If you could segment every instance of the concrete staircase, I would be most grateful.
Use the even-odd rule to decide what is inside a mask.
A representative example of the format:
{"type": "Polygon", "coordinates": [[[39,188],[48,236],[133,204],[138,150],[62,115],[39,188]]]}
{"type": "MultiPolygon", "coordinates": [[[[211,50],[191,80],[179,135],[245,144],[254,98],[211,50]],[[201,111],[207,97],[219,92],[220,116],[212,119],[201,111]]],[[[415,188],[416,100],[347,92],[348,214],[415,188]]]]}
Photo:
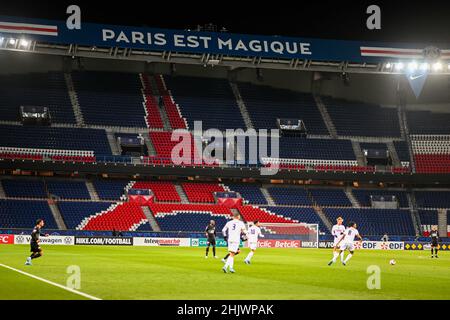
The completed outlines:
{"type": "Polygon", "coordinates": [[[181,203],[186,204],[190,203],[186,194],[183,189],[181,185],[177,184],[175,184],[175,188],[177,191],[180,197],[181,201],[181,203]]]}
{"type": "Polygon", "coordinates": [[[416,200],[413,192],[410,190],[407,194],[408,205],[410,209],[411,218],[413,223],[416,235],[418,237],[421,233],[421,223],[419,214],[417,208],[416,204],[416,200]]]}
{"type": "Polygon", "coordinates": [[[236,83],[230,81],[230,85],[234,95],[239,108],[243,119],[247,129],[253,129],[254,127],[247,109],[239,91],[239,89],[236,83]]]}
{"type": "Polygon", "coordinates": [[[97,192],[92,182],[90,181],[86,181],[86,186],[91,198],[91,200],[98,201],[100,200],[100,197],[99,197],[97,192]]]}
{"type": "Polygon", "coordinates": [[[447,237],[447,232],[448,226],[447,228],[448,223],[447,218],[447,210],[445,209],[438,209],[438,224],[439,236],[442,237],[447,237]]]}
{"type": "Polygon", "coordinates": [[[359,141],[351,140],[353,150],[356,156],[357,160],[358,166],[366,166],[366,159],[362,152],[359,141]]]}
{"type": "Polygon", "coordinates": [[[328,112],[325,105],[322,100],[320,96],[316,94],[313,95],[317,106],[321,114],[327,128],[332,138],[336,139],[338,137],[336,129],[328,112]]]}
{"type": "Polygon", "coordinates": [[[415,164],[414,155],[412,147],[412,142],[411,142],[409,130],[407,121],[405,113],[400,107],[398,110],[401,127],[404,133],[404,137],[407,143],[410,156],[410,165],[413,173],[414,172],[415,174],[416,169],[415,164]]]}
{"type": "MultiPolygon", "coordinates": [[[[161,104],[158,103],[158,107],[164,126],[164,130],[167,131],[171,131],[172,129],[164,104],[159,105],[161,104]]],[[[159,91],[158,86],[154,77],[152,76],[147,76],[149,80],[149,83],[151,87],[151,90],[155,98],[156,99],[157,99],[161,96],[161,92],[159,91]]]]}
{"type": "Polygon", "coordinates": [[[147,148],[149,156],[156,156],[157,154],[157,153],[151,140],[149,136],[148,138],[148,135],[143,135],[144,137],[145,144],[147,148]]]}
{"type": "Polygon", "coordinates": [[[157,222],[151,211],[148,206],[143,206],[141,207],[151,227],[153,231],[161,231],[160,227],[157,222]]]}
{"type": "Polygon", "coordinates": [[[386,143],[386,144],[391,157],[393,165],[397,167],[401,167],[401,162],[400,160],[394,144],[393,142],[390,142],[386,143]]]}
{"type": "Polygon", "coordinates": [[[332,227],[333,226],[332,224],[326,216],[323,211],[321,207],[316,205],[313,205],[313,208],[324,224],[327,228],[330,233],[331,233],[332,227]]]}
{"type": "Polygon", "coordinates": [[[352,191],[351,187],[346,187],[345,190],[344,190],[347,196],[351,203],[353,208],[360,208],[360,205],[356,198],[354,196],[352,192],[352,191]]]}
{"type": "Polygon", "coordinates": [[[76,93],[71,74],[69,73],[65,73],[64,76],[69,96],[72,106],[76,121],[77,125],[81,127],[85,125],[83,116],[81,110],[81,108],[78,99],[77,93],[76,93]]]}
{"type": "Polygon", "coordinates": [[[67,226],[66,226],[58,207],[57,204],[52,202],[53,203],[49,203],[49,206],[52,214],[58,227],[58,229],[63,230],[67,230],[67,226]]]}
{"type": "Polygon", "coordinates": [[[3,186],[0,180],[0,199],[4,199],[6,198],[6,194],[3,188],[3,186]]]}
{"type": "Polygon", "coordinates": [[[107,138],[113,155],[121,155],[121,149],[117,142],[116,138],[113,131],[111,130],[106,130],[107,138]]]}
{"type": "Polygon", "coordinates": [[[266,200],[269,206],[276,206],[275,202],[266,188],[263,187],[261,188],[260,189],[266,200]]]}

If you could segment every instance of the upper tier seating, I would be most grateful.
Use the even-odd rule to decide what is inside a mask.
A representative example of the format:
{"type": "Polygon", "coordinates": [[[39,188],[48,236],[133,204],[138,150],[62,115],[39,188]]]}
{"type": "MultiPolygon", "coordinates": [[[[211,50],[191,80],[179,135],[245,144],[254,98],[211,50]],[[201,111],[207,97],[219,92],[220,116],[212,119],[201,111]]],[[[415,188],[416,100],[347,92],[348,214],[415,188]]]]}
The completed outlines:
{"type": "Polygon", "coordinates": [[[300,119],[304,121],[309,134],[330,135],[327,129],[312,95],[309,93],[302,93],[284,89],[280,89],[272,87],[256,85],[248,83],[239,83],[238,85],[240,92],[251,118],[253,124],[256,129],[273,129],[277,128],[277,118],[300,119]]]}
{"type": "Polygon", "coordinates": [[[314,210],[313,208],[308,208],[284,207],[277,207],[271,206],[265,208],[272,212],[283,216],[287,218],[291,218],[292,220],[296,220],[301,223],[319,224],[319,231],[322,233],[329,233],[328,229],[320,218],[314,210]]]}
{"type": "Polygon", "coordinates": [[[57,225],[49,208],[47,201],[34,201],[12,200],[0,200],[0,226],[4,228],[26,228],[31,230],[35,225],[37,219],[44,219],[46,229],[57,229],[57,225]]]}
{"type": "Polygon", "coordinates": [[[148,224],[148,221],[142,209],[138,204],[126,202],[122,203],[116,204],[106,212],[91,216],[80,225],[78,229],[85,230],[107,230],[134,231],[143,224],[148,224]]]}
{"type": "Polygon", "coordinates": [[[47,181],[47,187],[49,194],[54,195],[63,199],[91,199],[89,192],[84,181],[47,181]]]}
{"type": "Polygon", "coordinates": [[[216,232],[220,232],[229,219],[225,217],[212,215],[207,212],[177,212],[172,214],[162,214],[156,215],[156,219],[162,231],[168,231],[201,232],[205,231],[206,226],[209,224],[210,220],[215,220],[216,224],[216,232]]]}
{"type": "Polygon", "coordinates": [[[125,192],[125,188],[129,181],[127,180],[94,180],[93,183],[95,188],[98,195],[101,200],[119,200],[125,192]]]}
{"type": "Polygon", "coordinates": [[[246,127],[230,85],[227,79],[174,76],[164,76],[165,83],[172,94],[174,99],[179,106],[182,114],[186,119],[190,130],[194,130],[194,121],[202,121],[203,130],[215,128],[221,130],[240,128],[245,129],[246,127]]]}
{"type": "Polygon", "coordinates": [[[153,191],[156,201],[169,202],[181,202],[180,197],[176,189],[174,184],[172,182],[156,181],[139,181],[133,184],[132,189],[149,189],[153,191]]]}
{"type": "Polygon", "coordinates": [[[139,77],[140,77],[143,88],[142,88],[145,100],[144,104],[145,108],[146,116],[147,126],[153,128],[164,128],[163,122],[161,116],[159,109],[157,97],[153,95],[152,88],[149,78],[146,74],[140,74],[139,77]]]}
{"type": "Polygon", "coordinates": [[[159,93],[162,98],[164,107],[170,123],[172,129],[187,129],[186,120],[182,116],[179,107],[175,102],[171,94],[167,89],[164,79],[162,75],[155,75],[154,77],[159,93]]]}
{"type": "Polygon", "coordinates": [[[409,165],[410,161],[410,155],[408,145],[406,141],[393,141],[395,148],[400,161],[405,164],[409,165]]]}
{"type": "Polygon", "coordinates": [[[73,72],[72,77],[78,99],[83,115],[85,123],[93,125],[133,127],[147,127],[145,119],[146,115],[143,103],[144,99],[142,90],[142,84],[139,78],[138,74],[109,72],[93,72],[73,72]]]}
{"type": "Polygon", "coordinates": [[[404,235],[414,236],[415,232],[410,212],[406,210],[382,209],[323,209],[330,221],[336,221],[337,217],[342,216],[345,224],[351,221],[357,222],[357,228],[363,237],[371,235],[381,235],[386,234],[399,236],[404,235]]]}
{"type": "Polygon", "coordinates": [[[434,225],[438,225],[438,214],[436,210],[418,210],[420,221],[420,222],[422,226],[427,225],[431,226],[434,225]]]}
{"type": "Polygon", "coordinates": [[[171,141],[172,136],[172,132],[150,132],[150,137],[152,143],[155,148],[157,155],[156,157],[149,157],[150,161],[163,164],[172,164],[172,150],[182,141],[188,141],[186,139],[191,139],[191,154],[183,155],[185,154],[175,155],[180,157],[179,161],[183,160],[193,163],[194,161],[194,156],[197,151],[193,137],[190,133],[185,133],[176,141],[171,141]]]}
{"type": "Polygon", "coordinates": [[[290,205],[299,206],[297,205],[311,206],[312,202],[311,201],[306,190],[302,188],[297,188],[271,187],[267,189],[277,205],[290,205]]]}
{"type": "Polygon", "coordinates": [[[308,189],[313,198],[314,202],[321,206],[340,206],[351,207],[352,205],[350,201],[344,191],[340,189],[308,189]]]}
{"type": "Polygon", "coordinates": [[[450,173],[450,135],[411,135],[411,140],[412,148],[416,165],[416,173],[450,173]]]}
{"type": "Polygon", "coordinates": [[[267,204],[267,201],[259,187],[255,185],[249,184],[227,184],[227,186],[230,190],[231,191],[238,192],[241,196],[243,198],[248,201],[249,204],[267,204]]]}
{"type": "Polygon", "coordinates": [[[46,198],[47,195],[44,182],[41,180],[29,180],[16,179],[12,180],[1,180],[6,196],[11,197],[18,197],[39,198],[46,198]]]}
{"type": "Polygon", "coordinates": [[[397,109],[393,108],[383,108],[378,105],[374,105],[362,102],[356,102],[328,97],[323,97],[322,99],[336,128],[338,135],[343,136],[364,136],[387,137],[400,137],[401,135],[397,109]]]}
{"type": "Polygon", "coordinates": [[[408,111],[406,114],[409,130],[411,134],[450,134],[450,113],[436,113],[428,111],[408,111]]]}
{"type": "Polygon", "coordinates": [[[52,122],[57,123],[74,123],[76,122],[63,73],[55,72],[49,72],[47,73],[9,74],[0,76],[0,108],[2,111],[1,120],[14,121],[19,121],[19,110],[20,106],[32,106],[49,107],[52,122]]]}
{"type": "Polygon", "coordinates": [[[182,183],[183,189],[187,196],[190,202],[197,203],[215,203],[214,192],[221,192],[225,191],[223,187],[217,184],[201,183],[182,183]]]}
{"type": "Polygon", "coordinates": [[[450,191],[413,191],[416,199],[416,203],[419,208],[450,208],[450,191]]]}
{"type": "Polygon", "coordinates": [[[405,208],[409,207],[407,196],[405,192],[403,191],[380,190],[378,189],[353,189],[352,192],[355,197],[361,206],[366,207],[371,207],[370,197],[371,195],[388,196],[396,196],[400,207],[405,208]]]}
{"type": "Polygon", "coordinates": [[[0,135],[2,138],[0,144],[1,147],[15,147],[24,148],[47,149],[70,150],[89,150],[94,151],[96,155],[111,155],[111,151],[105,130],[70,128],[61,128],[49,127],[0,125],[0,135]]]}
{"type": "Polygon", "coordinates": [[[360,143],[361,150],[374,149],[388,150],[388,148],[386,144],[384,143],[367,143],[361,142],[363,143],[360,143]]]}
{"type": "Polygon", "coordinates": [[[90,202],[62,201],[58,201],[57,204],[64,221],[68,229],[76,229],[81,223],[84,219],[90,216],[108,209],[112,204],[108,202],[90,202]]]}

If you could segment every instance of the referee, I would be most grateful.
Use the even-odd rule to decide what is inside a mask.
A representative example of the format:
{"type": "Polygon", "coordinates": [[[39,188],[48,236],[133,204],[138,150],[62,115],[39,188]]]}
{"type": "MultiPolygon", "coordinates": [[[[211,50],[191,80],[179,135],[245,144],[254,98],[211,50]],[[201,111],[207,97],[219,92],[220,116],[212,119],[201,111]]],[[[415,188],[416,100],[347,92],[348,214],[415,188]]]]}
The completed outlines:
{"type": "Polygon", "coordinates": [[[216,255],[216,224],[214,220],[211,220],[205,230],[205,234],[207,238],[207,243],[205,259],[208,258],[209,250],[209,249],[212,244],[213,250],[213,254],[215,258],[219,258],[216,255]]]}
{"type": "Polygon", "coordinates": [[[439,243],[438,245],[439,239],[438,231],[436,226],[433,226],[431,232],[430,231],[431,245],[431,258],[438,258],[438,251],[439,243]]]}

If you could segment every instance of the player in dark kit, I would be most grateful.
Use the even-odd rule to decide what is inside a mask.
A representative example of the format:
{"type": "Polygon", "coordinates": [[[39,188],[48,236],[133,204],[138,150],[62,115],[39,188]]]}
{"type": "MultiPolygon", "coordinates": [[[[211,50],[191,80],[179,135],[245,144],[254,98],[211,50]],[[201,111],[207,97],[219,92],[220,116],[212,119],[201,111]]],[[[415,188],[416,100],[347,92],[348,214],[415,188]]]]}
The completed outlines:
{"type": "Polygon", "coordinates": [[[216,255],[216,225],[214,220],[211,220],[208,226],[206,227],[205,232],[207,239],[208,245],[207,243],[206,252],[205,258],[208,258],[209,250],[209,249],[212,244],[213,250],[213,254],[215,258],[219,258],[216,255]]]}
{"type": "Polygon", "coordinates": [[[430,231],[431,245],[431,258],[438,258],[438,249],[439,243],[438,245],[439,239],[439,237],[437,227],[433,226],[431,232],[430,231]]]}
{"type": "Polygon", "coordinates": [[[39,244],[41,235],[46,236],[48,236],[48,234],[42,235],[41,230],[45,224],[44,220],[40,219],[39,218],[36,222],[35,228],[33,230],[31,236],[30,244],[31,248],[31,254],[27,259],[25,265],[32,265],[31,260],[34,259],[41,257],[43,253],[42,249],[39,244]]]}

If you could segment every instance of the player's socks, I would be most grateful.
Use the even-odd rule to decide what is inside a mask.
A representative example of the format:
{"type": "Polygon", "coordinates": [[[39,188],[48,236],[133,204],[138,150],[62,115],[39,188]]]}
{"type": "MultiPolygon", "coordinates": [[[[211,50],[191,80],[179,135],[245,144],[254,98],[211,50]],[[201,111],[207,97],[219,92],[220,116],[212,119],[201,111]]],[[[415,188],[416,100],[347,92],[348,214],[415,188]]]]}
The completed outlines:
{"type": "Polygon", "coordinates": [[[35,259],[40,257],[42,255],[39,253],[35,253],[37,254],[33,254],[29,257],[32,259],[35,259]]]}
{"type": "Polygon", "coordinates": [[[344,261],[344,256],[345,252],[343,250],[340,254],[341,263],[342,262],[344,261]]]}
{"type": "Polygon", "coordinates": [[[229,260],[229,262],[230,272],[233,268],[234,270],[234,257],[232,257],[230,256],[228,260],[229,260]]]}
{"type": "Polygon", "coordinates": [[[347,257],[347,258],[342,262],[346,265],[349,260],[351,259],[352,255],[350,252],[347,257]]]}
{"type": "Polygon", "coordinates": [[[206,252],[205,256],[207,259],[209,252],[209,247],[210,246],[206,247],[206,252]]]}
{"type": "Polygon", "coordinates": [[[31,265],[31,257],[28,257],[25,263],[25,265],[31,265]]]}
{"type": "Polygon", "coordinates": [[[216,258],[216,248],[217,247],[213,246],[213,254],[216,258]]]}
{"type": "Polygon", "coordinates": [[[250,262],[251,258],[253,257],[254,253],[253,251],[250,251],[245,259],[245,260],[250,262]]]}
{"type": "Polygon", "coordinates": [[[335,263],[339,255],[339,253],[338,252],[334,252],[333,255],[333,259],[330,261],[333,263],[335,263]]]}

